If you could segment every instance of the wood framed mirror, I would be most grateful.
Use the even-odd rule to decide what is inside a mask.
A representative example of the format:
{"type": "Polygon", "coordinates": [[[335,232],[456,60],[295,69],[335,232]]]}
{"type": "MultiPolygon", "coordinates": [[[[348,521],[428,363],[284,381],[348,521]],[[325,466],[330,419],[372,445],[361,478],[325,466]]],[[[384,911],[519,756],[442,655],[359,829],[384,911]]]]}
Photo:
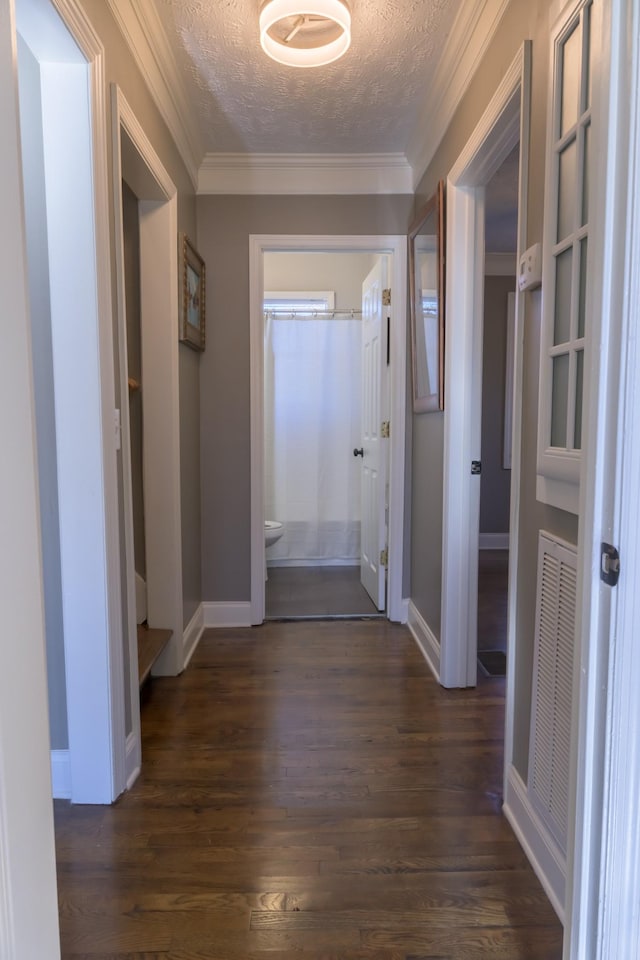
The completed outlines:
{"type": "Polygon", "coordinates": [[[445,222],[444,181],[440,180],[435,193],[419,213],[409,231],[409,257],[413,392],[413,408],[416,413],[444,410],[444,334],[445,250],[444,227],[445,222]]]}

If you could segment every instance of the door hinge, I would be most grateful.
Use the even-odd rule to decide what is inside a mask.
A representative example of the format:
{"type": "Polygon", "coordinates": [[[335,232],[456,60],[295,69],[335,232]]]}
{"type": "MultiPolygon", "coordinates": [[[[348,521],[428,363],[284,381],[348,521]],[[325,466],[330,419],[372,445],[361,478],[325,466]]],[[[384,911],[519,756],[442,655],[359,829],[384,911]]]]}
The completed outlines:
{"type": "Polygon", "coordinates": [[[391,288],[386,288],[382,290],[382,306],[391,306],[391,288]]]}
{"type": "Polygon", "coordinates": [[[386,439],[390,438],[390,421],[386,420],[381,423],[381,438],[386,439]]]}
{"type": "Polygon", "coordinates": [[[471,465],[471,475],[481,475],[481,461],[477,460],[472,460],[471,465]]]}
{"type": "Polygon", "coordinates": [[[616,586],[618,582],[620,571],[620,559],[618,550],[611,544],[602,541],[601,546],[601,562],[600,577],[603,582],[610,586],[616,586]]]}
{"type": "Polygon", "coordinates": [[[380,566],[386,568],[388,565],[388,548],[384,548],[380,553],[380,566]]]}

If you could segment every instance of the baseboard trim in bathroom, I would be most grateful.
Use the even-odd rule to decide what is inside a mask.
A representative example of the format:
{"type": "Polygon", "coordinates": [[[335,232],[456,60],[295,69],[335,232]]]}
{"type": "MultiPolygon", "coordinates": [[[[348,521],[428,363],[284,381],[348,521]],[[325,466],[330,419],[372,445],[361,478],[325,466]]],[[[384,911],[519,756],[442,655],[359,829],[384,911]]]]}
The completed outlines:
{"type": "Polygon", "coordinates": [[[309,621],[331,621],[335,620],[346,621],[359,621],[387,619],[386,612],[379,612],[368,614],[329,614],[307,615],[275,616],[265,616],[265,622],[286,622],[309,621]]]}
{"type": "Polygon", "coordinates": [[[203,613],[203,627],[210,628],[250,627],[252,623],[251,612],[251,603],[243,601],[206,601],[202,603],[203,613]]]}

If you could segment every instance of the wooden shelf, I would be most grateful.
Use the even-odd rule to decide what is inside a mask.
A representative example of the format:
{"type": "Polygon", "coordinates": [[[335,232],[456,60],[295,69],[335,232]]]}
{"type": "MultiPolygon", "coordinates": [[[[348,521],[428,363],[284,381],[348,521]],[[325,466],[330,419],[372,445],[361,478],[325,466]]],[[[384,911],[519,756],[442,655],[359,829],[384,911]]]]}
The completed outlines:
{"type": "Polygon", "coordinates": [[[141,686],[149,675],[153,665],[164,649],[172,636],[172,631],[169,629],[151,628],[143,624],[137,627],[138,651],[139,685],[141,686]]]}

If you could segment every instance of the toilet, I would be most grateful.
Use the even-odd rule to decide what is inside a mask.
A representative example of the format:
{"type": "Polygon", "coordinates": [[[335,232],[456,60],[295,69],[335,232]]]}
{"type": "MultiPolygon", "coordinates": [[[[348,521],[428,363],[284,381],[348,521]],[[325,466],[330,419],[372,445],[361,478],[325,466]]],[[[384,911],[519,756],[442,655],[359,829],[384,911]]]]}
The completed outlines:
{"type": "Polygon", "coordinates": [[[281,522],[270,520],[265,520],[265,547],[273,546],[282,536],[284,532],[284,524],[281,522]]]}

